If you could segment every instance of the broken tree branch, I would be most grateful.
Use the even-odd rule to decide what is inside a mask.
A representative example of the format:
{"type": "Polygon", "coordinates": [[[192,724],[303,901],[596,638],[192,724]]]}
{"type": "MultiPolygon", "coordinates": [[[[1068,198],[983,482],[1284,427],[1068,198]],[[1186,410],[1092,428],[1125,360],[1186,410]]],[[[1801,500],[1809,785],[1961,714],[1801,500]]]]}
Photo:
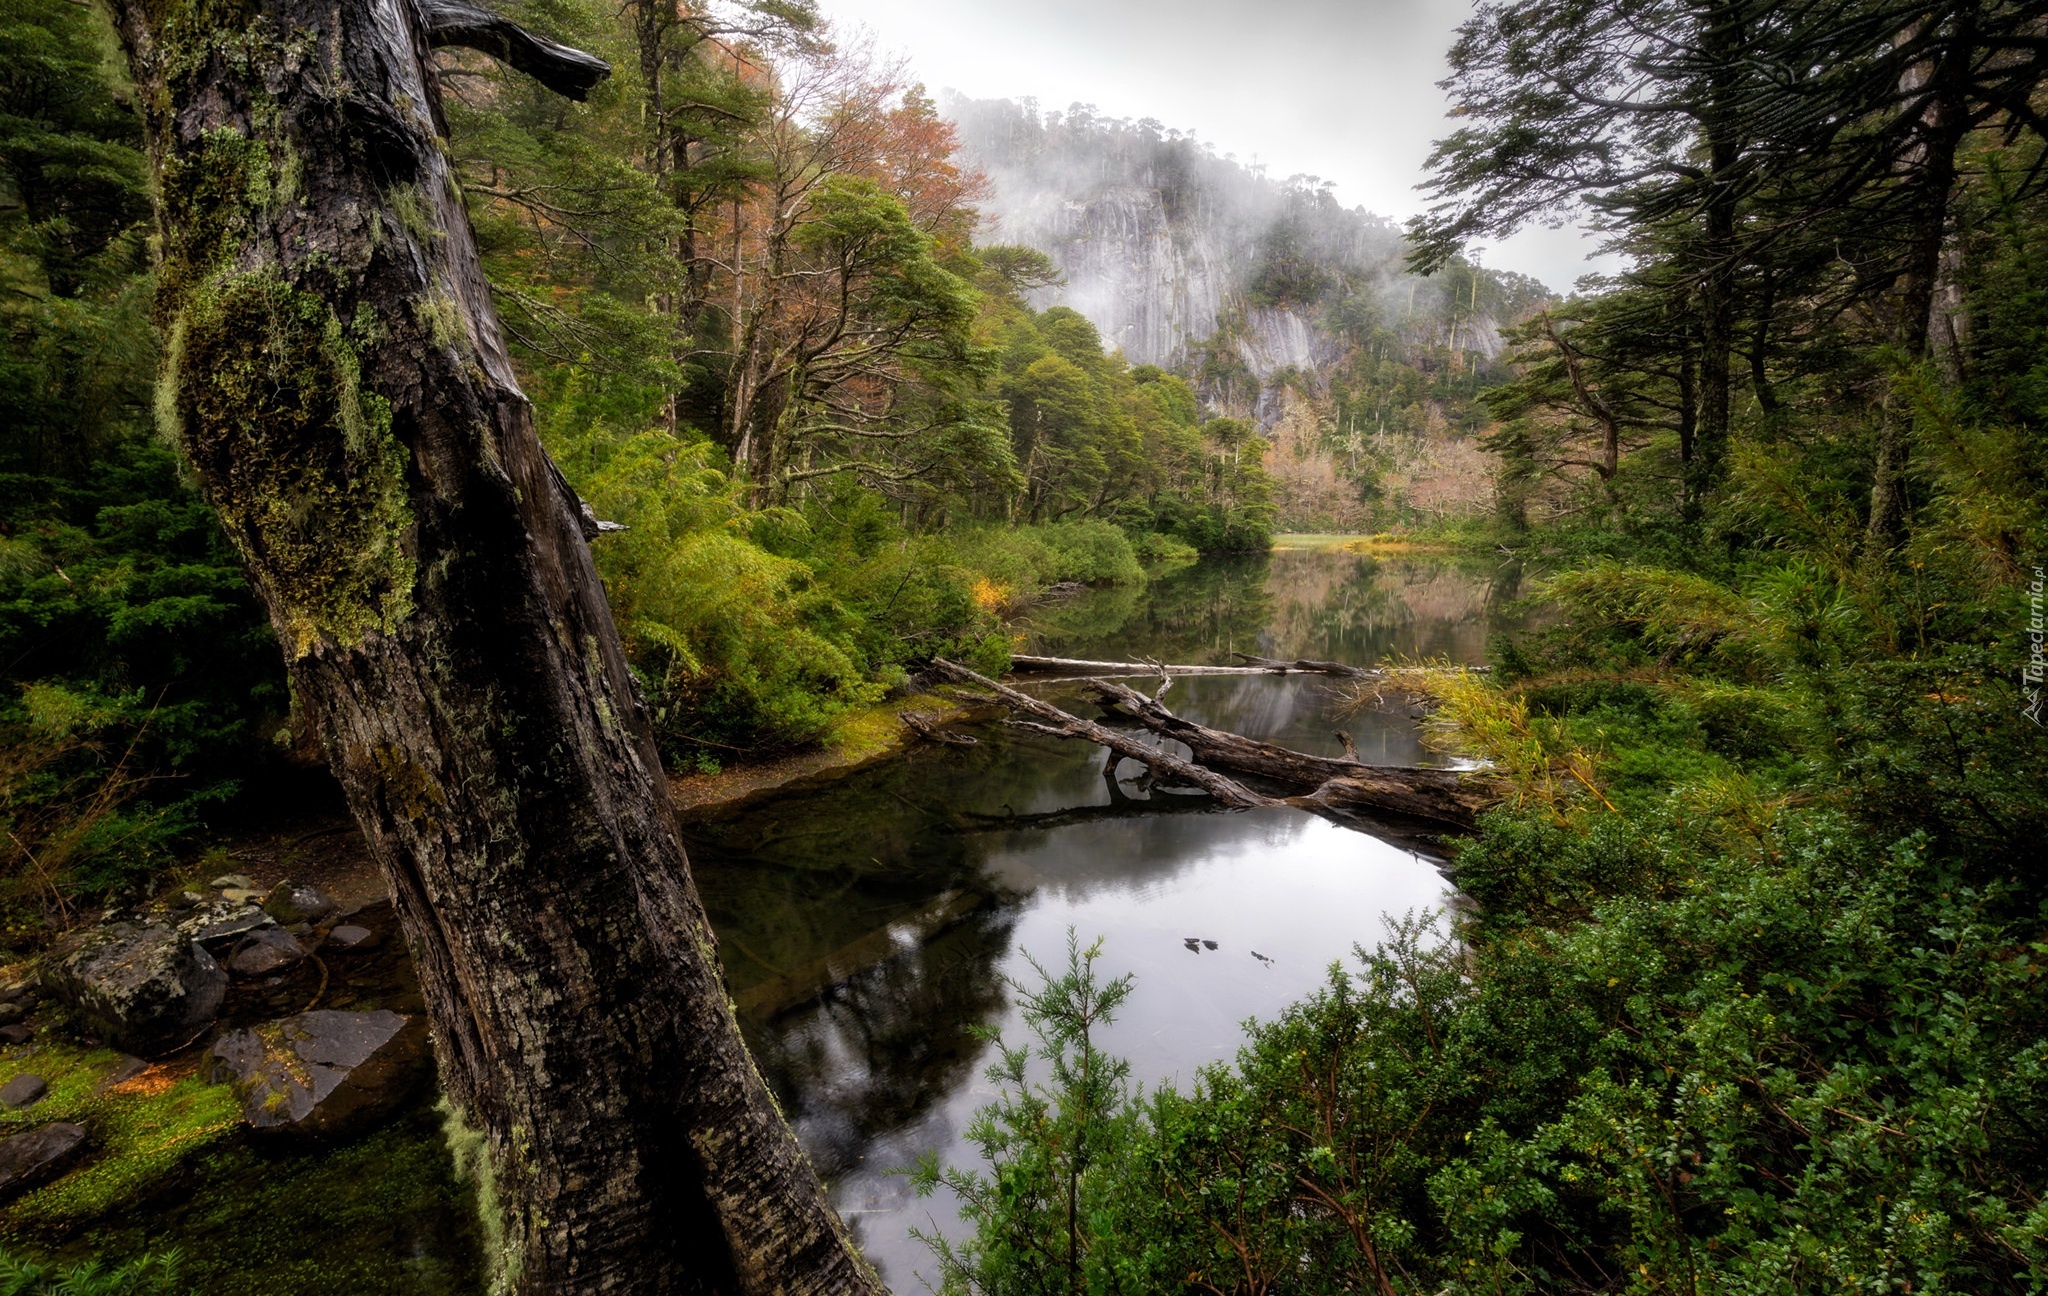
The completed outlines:
{"type": "Polygon", "coordinates": [[[1396,816],[1459,829],[1469,828],[1478,812],[1499,798],[1494,778],[1484,772],[1422,767],[1373,766],[1350,760],[1315,756],[1203,726],[1175,715],[1156,699],[1105,679],[1086,681],[1104,705],[1147,730],[1187,746],[1194,760],[1172,757],[1130,733],[1084,719],[948,661],[936,659],[933,670],[955,682],[978,685],[1024,717],[1010,723],[1055,736],[1083,738],[1144,763],[1163,779],[1199,787],[1229,806],[1245,808],[1285,805],[1321,812],[1346,821],[1396,816]],[[1272,798],[1215,771],[1226,769],[1308,789],[1303,795],[1272,798]]]}
{"type": "Polygon", "coordinates": [[[584,101],[593,87],[611,73],[610,65],[600,58],[540,37],[494,12],[462,0],[422,0],[419,9],[431,48],[459,47],[479,51],[529,76],[556,93],[577,101],[584,101]]]}
{"type": "Polygon", "coordinates": [[[1160,778],[1201,788],[1223,803],[1239,808],[1255,808],[1282,804],[1279,799],[1256,793],[1231,779],[1174,756],[1135,735],[1076,717],[1057,707],[999,683],[958,664],[934,658],[933,669],[950,680],[984,687],[1012,709],[1039,722],[1027,726],[1055,736],[1083,738],[1147,765],[1160,778]]]}
{"type": "Polygon", "coordinates": [[[1231,666],[1171,664],[1152,661],[1118,662],[1013,654],[1011,660],[1013,671],[1019,673],[1067,673],[1133,675],[1261,675],[1295,673],[1318,673],[1360,676],[1378,673],[1331,663],[1285,663],[1253,658],[1259,664],[1231,666]]]}
{"type": "Polygon", "coordinates": [[[1499,798],[1494,779],[1484,772],[1425,767],[1368,765],[1355,760],[1316,756],[1207,727],[1175,715],[1155,699],[1109,680],[1090,680],[1088,686],[1104,705],[1151,731],[1185,744],[1197,763],[1313,789],[1305,796],[1288,801],[1343,813],[1368,812],[1397,814],[1458,828],[1469,828],[1478,812],[1499,798]]]}

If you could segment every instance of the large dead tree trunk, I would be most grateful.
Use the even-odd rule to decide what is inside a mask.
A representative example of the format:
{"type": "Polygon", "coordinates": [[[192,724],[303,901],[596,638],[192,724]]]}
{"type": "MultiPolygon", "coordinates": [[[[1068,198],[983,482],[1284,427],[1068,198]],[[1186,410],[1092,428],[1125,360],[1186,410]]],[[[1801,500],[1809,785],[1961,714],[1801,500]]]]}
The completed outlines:
{"type": "Polygon", "coordinates": [[[429,1000],[443,1085],[458,1120],[480,1144],[491,1257],[507,1289],[526,1293],[839,1292],[880,1290],[846,1238],[743,1047],[675,825],[659,760],[588,553],[577,502],[541,449],[506,355],[445,150],[431,45],[478,47],[578,96],[606,72],[602,62],[532,37],[480,8],[433,0],[115,0],[157,170],[163,243],[157,309],[167,346],[160,405],[267,605],[295,686],[388,880],[429,1000]]]}

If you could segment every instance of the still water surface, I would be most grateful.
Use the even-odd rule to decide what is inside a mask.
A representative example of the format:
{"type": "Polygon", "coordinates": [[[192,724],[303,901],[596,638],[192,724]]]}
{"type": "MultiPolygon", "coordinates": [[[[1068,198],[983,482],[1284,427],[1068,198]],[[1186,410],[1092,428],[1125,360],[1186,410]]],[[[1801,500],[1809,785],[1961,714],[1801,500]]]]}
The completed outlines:
{"type": "MultiPolygon", "coordinates": [[[[897,1171],[930,1150],[951,1164],[975,1164],[962,1135],[975,1109],[992,1098],[978,1025],[1022,1038],[1006,981],[1034,982],[1027,954],[1052,967],[1063,959],[1067,931],[1104,939],[1103,974],[1135,973],[1137,987],[1104,1041],[1146,1086],[1188,1082],[1200,1067],[1234,1057],[1247,1017],[1268,1017],[1324,982],[1330,964],[1381,937],[1385,917],[1441,908],[1450,898],[1441,873],[1409,836],[1380,839],[1292,809],[1218,814],[1205,799],[1148,788],[1139,768],[1090,745],[986,726],[976,747],[927,747],[829,784],[692,827],[690,852],[757,1058],[860,1241],[894,1291],[918,1291],[933,1267],[909,1227],[959,1232],[949,1200],[912,1198],[897,1171]]],[[[1499,609],[1516,595],[1512,574],[1434,559],[1374,559],[1287,540],[1265,561],[1204,563],[1136,590],[1104,590],[1037,612],[1028,625],[1038,650],[1076,657],[1226,663],[1232,651],[1369,665],[1396,658],[1482,662],[1489,637],[1510,625],[1499,609]]],[[[1432,763],[1405,710],[1381,709],[1335,718],[1331,681],[1320,677],[1200,677],[1177,680],[1166,701],[1201,722],[1312,751],[1338,754],[1334,728],[1346,727],[1369,762],[1432,763]]],[[[1056,701],[1079,704],[1073,685],[1037,685],[1056,701]]]]}

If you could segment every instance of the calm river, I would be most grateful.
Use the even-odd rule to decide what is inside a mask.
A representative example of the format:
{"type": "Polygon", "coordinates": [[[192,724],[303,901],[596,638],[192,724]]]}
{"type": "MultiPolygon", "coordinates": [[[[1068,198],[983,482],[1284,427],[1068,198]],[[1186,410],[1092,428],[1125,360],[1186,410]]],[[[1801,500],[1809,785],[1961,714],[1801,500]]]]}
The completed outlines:
{"type": "MultiPolygon", "coordinates": [[[[1099,748],[986,725],[976,747],[921,746],[902,758],[691,828],[690,853],[760,1065],[864,1248],[896,1292],[917,1291],[933,1267],[909,1227],[959,1231],[949,1200],[915,1200],[897,1171],[933,1149],[951,1164],[975,1164],[962,1135],[975,1109],[992,1098],[978,1026],[1022,1036],[1005,981],[1032,979],[1027,953],[1051,967],[1063,960],[1067,929],[1104,941],[1103,974],[1135,973],[1137,988],[1105,1040],[1144,1085],[1186,1084],[1199,1068],[1234,1056],[1246,1018],[1270,1016],[1320,985],[1330,964],[1381,935],[1383,917],[1443,907],[1446,883],[1427,854],[1290,809],[1215,814],[1205,799],[1147,789],[1099,748]]],[[[1479,663],[1515,589],[1511,575],[1435,558],[1369,558],[1286,536],[1268,560],[1203,563],[1136,590],[1102,590],[1039,611],[1028,624],[1036,650],[1074,657],[1228,663],[1230,651],[1361,664],[1418,656],[1479,663]]],[[[1369,762],[1431,763],[1411,720],[1398,708],[1332,718],[1331,681],[1321,677],[1202,677],[1178,680],[1166,699],[1181,715],[1317,753],[1339,753],[1333,729],[1347,728],[1369,762]]],[[[1073,686],[1041,685],[1052,700],[1076,701],[1073,686]]]]}

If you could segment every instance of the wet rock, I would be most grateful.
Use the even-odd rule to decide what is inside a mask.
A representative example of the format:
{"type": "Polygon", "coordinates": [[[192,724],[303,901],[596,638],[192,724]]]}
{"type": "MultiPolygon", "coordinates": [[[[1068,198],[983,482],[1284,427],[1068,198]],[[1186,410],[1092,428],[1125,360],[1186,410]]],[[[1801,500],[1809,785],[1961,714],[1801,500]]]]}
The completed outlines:
{"type": "Polygon", "coordinates": [[[29,1073],[22,1073],[17,1075],[5,1085],[0,1087],[0,1106],[18,1110],[32,1105],[47,1095],[47,1083],[42,1077],[29,1073]]]}
{"type": "Polygon", "coordinates": [[[332,1135],[365,1124],[401,1100],[424,1072],[427,1057],[425,1020],[384,1010],[363,1013],[320,1009],[224,1036],[213,1045],[208,1072],[215,1081],[232,1084],[241,1098],[245,1120],[253,1129],[264,1132],[332,1135]]]}
{"type": "Polygon", "coordinates": [[[44,1182],[62,1172],[84,1149],[88,1134],[81,1125],[57,1122],[0,1140],[0,1198],[44,1182]]]}
{"type": "Polygon", "coordinates": [[[335,926],[328,934],[325,945],[329,948],[346,951],[371,949],[381,942],[377,933],[368,928],[352,924],[335,926]]]}
{"type": "Polygon", "coordinates": [[[228,961],[229,971],[237,976],[254,978],[271,975],[291,967],[306,957],[306,950],[292,934],[273,928],[267,928],[255,932],[245,938],[228,961]]]}
{"type": "Polygon", "coordinates": [[[0,1027],[0,1044],[13,1045],[25,1044],[33,1038],[34,1032],[32,1028],[26,1025],[17,1024],[8,1026],[0,1027]]]}
{"type": "Polygon", "coordinates": [[[211,889],[218,891],[228,889],[253,890],[256,884],[248,875],[236,873],[223,875],[215,878],[208,884],[211,889]]]}
{"type": "Polygon", "coordinates": [[[181,916],[175,924],[177,930],[193,940],[216,948],[229,938],[274,925],[274,921],[262,909],[251,903],[214,899],[181,916]]]}
{"type": "Polygon", "coordinates": [[[44,974],[46,988],[72,1007],[93,1030],[126,1051],[151,1054],[180,1044],[213,1019],[225,995],[227,975],[216,960],[188,934],[167,923],[126,921],[94,928],[70,940],[44,974]]]}
{"type": "Polygon", "coordinates": [[[263,905],[266,912],[278,922],[285,925],[307,922],[316,922],[334,912],[335,904],[315,887],[287,879],[278,883],[264,898],[263,905]]]}

